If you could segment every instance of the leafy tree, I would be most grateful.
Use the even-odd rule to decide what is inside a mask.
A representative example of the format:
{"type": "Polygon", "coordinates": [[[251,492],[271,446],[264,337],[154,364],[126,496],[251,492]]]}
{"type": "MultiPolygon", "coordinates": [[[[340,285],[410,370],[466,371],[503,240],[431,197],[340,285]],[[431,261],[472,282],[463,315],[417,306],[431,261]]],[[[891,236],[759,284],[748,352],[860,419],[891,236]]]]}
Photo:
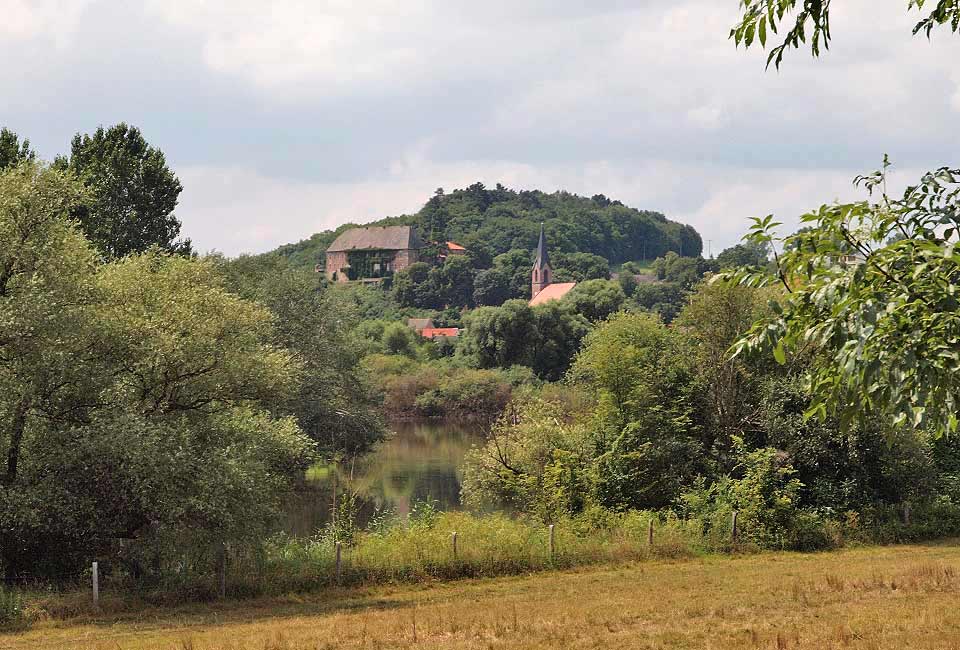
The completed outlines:
{"type": "Polygon", "coordinates": [[[658,315],[666,323],[670,323],[682,309],[687,292],[683,290],[680,284],[673,282],[640,283],[633,292],[633,301],[642,308],[658,315]]]}
{"type": "Polygon", "coordinates": [[[494,257],[494,269],[499,270],[510,278],[510,297],[529,297],[531,288],[531,271],[533,264],[533,255],[528,249],[513,249],[494,257]]]}
{"type": "MultiPolygon", "coordinates": [[[[814,56],[819,56],[822,47],[828,49],[832,36],[830,20],[831,0],[803,0],[741,0],[741,20],[730,30],[730,36],[738,46],[742,43],[747,49],[756,43],[766,49],[768,37],[785,29],[781,43],[771,48],[767,63],[779,67],[787,50],[800,48],[808,43],[814,56]]],[[[946,25],[956,34],[960,29],[960,3],[956,0],[908,0],[907,9],[921,11],[933,7],[913,28],[913,34],[923,32],[929,37],[936,27],[946,25]]]]}
{"type": "Polygon", "coordinates": [[[477,272],[474,282],[473,302],[481,306],[499,306],[511,297],[511,277],[501,268],[493,268],[477,272]]]}
{"type": "MultiPolygon", "coordinates": [[[[274,345],[295,352],[304,366],[298,389],[284,409],[296,416],[299,426],[317,445],[319,451],[329,458],[341,455],[352,457],[366,452],[386,435],[368,379],[358,370],[364,349],[359,337],[350,336],[358,320],[357,309],[348,295],[338,291],[320,289],[316,273],[290,268],[286,260],[278,256],[242,256],[237,259],[220,263],[229,287],[243,298],[255,301],[267,307],[276,317],[274,345]]],[[[378,347],[384,329],[382,323],[377,338],[378,347]]]]}
{"type": "Polygon", "coordinates": [[[509,300],[500,307],[480,307],[466,314],[464,319],[465,331],[462,336],[461,347],[462,353],[473,358],[475,363],[481,368],[506,368],[516,365],[530,365],[532,343],[537,335],[535,314],[525,300],[509,300]]]}
{"type": "Polygon", "coordinates": [[[760,267],[766,265],[770,254],[770,250],[769,246],[762,243],[748,243],[737,244],[724,250],[717,256],[716,261],[718,268],[723,269],[728,269],[742,267],[760,267]]]}
{"type": "Polygon", "coordinates": [[[536,375],[544,380],[553,381],[561,379],[568,369],[579,349],[582,341],[590,329],[589,321],[561,301],[551,301],[533,308],[536,335],[529,340],[530,354],[530,365],[536,375]]]}
{"type": "Polygon", "coordinates": [[[194,549],[198,558],[214,542],[251,540],[262,534],[276,514],[289,480],[303,469],[312,445],[283,410],[302,370],[295,358],[271,344],[273,320],[268,311],[225,291],[214,263],[149,254],[97,267],[93,249],[66,217],[83,197],[82,188],[64,174],[31,162],[0,172],[0,240],[4,241],[0,294],[2,319],[0,377],[4,390],[0,399],[0,443],[6,460],[0,484],[0,561],[7,576],[27,568],[35,574],[71,572],[90,553],[104,553],[117,538],[138,539],[120,557],[135,569],[144,567],[137,550],[148,549],[159,564],[165,548],[194,549]]]}
{"type": "Polygon", "coordinates": [[[429,265],[424,262],[416,262],[403,270],[396,273],[393,278],[392,292],[394,298],[400,305],[414,307],[433,308],[439,301],[433,287],[428,284],[431,269],[429,265]]]}
{"type": "Polygon", "coordinates": [[[563,302],[569,305],[574,312],[582,315],[591,322],[601,321],[620,310],[626,298],[619,283],[607,280],[597,279],[579,283],[563,297],[563,302]]]}
{"type": "Polygon", "coordinates": [[[678,283],[683,290],[690,290],[706,273],[717,270],[716,262],[697,257],[683,257],[671,251],[664,256],[655,260],[652,267],[658,278],[667,282],[678,283]]]}
{"type": "Polygon", "coordinates": [[[609,264],[606,258],[589,253],[578,252],[569,254],[559,253],[554,256],[555,270],[556,282],[581,282],[593,279],[610,279],[609,264]]]}
{"type": "MultiPolygon", "coordinates": [[[[953,287],[960,279],[960,258],[953,252],[960,224],[957,216],[960,170],[944,168],[925,175],[919,185],[908,187],[898,200],[882,192],[879,201],[824,206],[800,219],[814,228],[782,238],[776,234],[777,223],[770,217],[756,219],[747,240],[781,246],[774,274],[742,272],[727,276],[750,286],[778,282],[785,291],[772,316],[757,323],[735,348],[735,353],[769,347],[779,362],[812,346],[817,352],[809,369],[809,387],[815,398],[807,415],[838,415],[844,429],[856,418],[862,420],[874,415],[888,416],[892,425],[925,427],[939,434],[956,431],[960,391],[956,379],[960,364],[960,311],[953,287]],[[906,235],[903,239],[890,241],[894,233],[906,235]]],[[[885,188],[885,170],[857,180],[870,191],[885,188]]]]}
{"type": "Polygon", "coordinates": [[[36,157],[35,153],[30,147],[29,140],[25,139],[20,143],[17,134],[6,128],[0,128],[0,170],[9,167],[15,166],[26,161],[34,161],[36,157]]]}
{"type": "Polygon", "coordinates": [[[93,135],[77,135],[72,139],[70,157],[58,159],[57,166],[74,172],[88,189],[88,198],[74,211],[84,233],[107,258],[116,258],[158,247],[163,250],[181,254],[190,252],[190,240],[178,240],[181,224],[173,213],[183,186],[168,167],[163,153],[147,143],[137,128],[121,123],[108,129],[98,128],[93,135]]]}
{"type": "Polygon", "coordinates": [[[454,256],[447,259],[443,265],[433,268],[429,275],[429,281],[437,300],[435,307],[442,308],[450,306],[463,307],[468,307],[472,305],[475,272],[470,262],[466,257],[454,256]]]}
{"type": "Polygon", "coordinates": [[[409,327],[401,323],[394,322],[386,326],[383,331],[382,340],[385,351],[391,354],[395,354],[413,357],[416,353],[416,333],[412,331],[409,327]]]}

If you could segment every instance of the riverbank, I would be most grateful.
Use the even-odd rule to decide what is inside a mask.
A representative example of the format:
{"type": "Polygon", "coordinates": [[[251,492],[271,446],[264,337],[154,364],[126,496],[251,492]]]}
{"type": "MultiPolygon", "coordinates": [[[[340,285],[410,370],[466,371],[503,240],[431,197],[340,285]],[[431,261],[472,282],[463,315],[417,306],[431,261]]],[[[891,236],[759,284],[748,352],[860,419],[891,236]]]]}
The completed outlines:
{"type": "Polygon", "coordinates": [[[550,647],[685,648],[815,648],[926,649],[956,647],[960,642],[960,550],[953,543],[862,548],[814,554],[771,553],[734,557],[715,556],[671,561],[659,560],[515,577],[461,581],[457,583],[328,590],[322,593],[137,611],[108,616],[85,613],[65,621],[45,621],[21,635],[0,635],[3,650],[103,648],[149,650],[188,648],[195,650],[295,650],[310,648],[440,647],[453,649],[550,647]]]}

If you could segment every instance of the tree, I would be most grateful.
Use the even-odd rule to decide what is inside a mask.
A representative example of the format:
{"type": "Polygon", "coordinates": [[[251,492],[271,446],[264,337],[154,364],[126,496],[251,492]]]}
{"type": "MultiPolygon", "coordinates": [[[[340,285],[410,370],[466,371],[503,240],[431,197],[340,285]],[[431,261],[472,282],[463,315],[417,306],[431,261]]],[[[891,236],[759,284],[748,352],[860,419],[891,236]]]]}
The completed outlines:
{"type": "Polygon", "coordinates": [[[639,283],[633,294],[633,299],[639,307],[658,315],[666,323],[671,323],[683,307],[687,293],[678,283],[673,282],[639,283]]]}
{"type": "Polygon", "coordinates": [[[35,153],[30,147],[29,140],[25,139],[21,143],[18,138],[17,134],[5,128],[0,128],[0,170],[9,167],[15,166],[26,161],[34,161],[36,157],[35,153]]]}
{"type": "Polygon", "coordinates": [[[735,346],[734,355],[767,347],[779,362],[812,348],[815,352],[808,374],[809,388],[814,398],[807,416],[837,414],[844,429],[856,418],[862,423],[871,416],[888,416],[892,425],[922,427],[939,434],[957,431],[960,388],[957,378],[960,365],[960,306],[954,287],[960,280],[960,256],[955,251],[960,225],[960,169],[944,168],[924,175],[919,185],[908,187],[898,200],[885,194],[886,164],[884,170],[856,180],[870,192],[881,190],[880,200],[823,206],[800,219],[814,228],[779,238],[773,217],[756,218],[747,240],[781,247],[774,273],[740,271],[723,277],[750,286],[778,283],[784,291],[771,316],[758,322],[735,346]]]}
{"type": "Polygon", "coordinates": [[[538,377],[548,381],[556,381],[562,378],[569,368],[581,346],[581,342],[590,330],[590,324],[586,319],[561,301],[551,301],[533,308],[535,334],[527,343],[530,349],[530,366],[538,377]]]}
{"type": "Polygon", "coordinates": [[[183,186],[168,167],[163,153],[147,143],[137,128],[121,123],[108,129],[101,127],[92,135],[77,135],[72,139],[70,158],[58,158],[57,165],[76,174],[88,189],[88,198],[73,212],[83,231],[106,258],[118,258],[157,247],[166,251],[182,254],[190,252],[190,240],[178,240],[181,224],[173,213],[183,186]]]}
{"type": "Polygon", "coordinates": [[[563,297],[562,301],[570,306],[574,312],[582,315],[590,322],[602,321],[619,310],[625,301],[626,297],[618,282],[600,279],[596,279],[579,283],[563,297]]]}
{"type": "MultiPolygon", "coordinates": [[[[830,20],[830,0],[745,0],[741,0],[742,19],[730,30],[730,38],[748,48],[757,43],[766,48],[769,34],[777,34],[784,28],[788,28],[781,43],[770,50],[767,63],[779,67],[787,50],[800,48],[809,42],[813,56],[819,56],[821,47],[828,49],[832,36],[830,20]]],[[[960,2],[956,0],[908,0],[906,9],[922,11],[932,6],[931,10],[913,27],[913,34],[923,32],[929,37],[936,27],[946,25],[956,34],[960,29],[960,2]]]]}
{"type": "Polygon", "coordinates": [[[653,262],[652,267],[658,278],[665,281],[679,284],[683,290],[689,290],[708,272],[717,270],[716,262],[706,260],[700,257],[683,257],[670,250],[664,257],[658,258],[653,262]]]}
{"type": "Polygon", "coordinates": [[[581,282],[593,279],[610,279],[609,263],[606,258],[589,253],[579,252],[570,254],[558,253],[555,257],[554,262],[556,266],[555,273],[558,282],[563,281],[581,282]]]}
{"type": "Polygon", "coordinates": [[[530,365],[532,345],[537,334],[535,314],[525,300],[509,300],[500,307],[480,307],[466,314],[464,318],[465,331],[462,336],[461,350],[464,355],[471,356],[480,368],[491,368],[496,367],[507,368],[514,365],[530,365]]]}
{"type": "Polygon", "coordinates": [[[739,243],[723,251],[717,256],[716,261],[718,268],[723,269],[730,269],[740,267],[758,267],[766,265],[770,254],[770,250],[769,246],[761,243],[739,243]]]}
{"type": "Polygon", "coordinates": [[[511,297],[510,283],[512,278],[501,268],[493,268],[477,272],[474,282],[473,302],[481,306],[499,306],[511,297]]]}
{"type": "MultiPolygon", "coordinates": [[[[294,352],[303,364],[303,372],[297,389],[284,410],[294,415],[300,427],[317,445],[324,457],[331,458],[339,455],[351,457],[363,454],[384,437],[385,431],[376,401],[367,379],[359,369],[365,347],[361,337],[350,335],[359,320],[356,307],[344,292],[320,288],[316,273],[291,268],[286,260],[278,256],[242,256],[234,260],[220,262],[220,269],[227,278],[227,286],[241,297],[258,302],[268,308],[276,318],[273,343],[279,347],[294,352]]],[[[383,329],[381,324],[378,345],[383,329]]]]}
{"type": "Polygon", "coordinates": [[[276,515],[289,481],[304,469],[312,446],[284,409],[303,369],[294,357],[273,345],[273,318],[267,310],[227,292],[213,263],[153,253],[98,266],[95,251],[67,219],[84,190],[66,174],[28,162],[0,172],[0,383],[0,446],[5,460],[0,480],[0,561],[7,577],[27,568],[37,575],[73,572],[88,555],[107,552],[116,539],[132,540],[119,558],[143,569],[136,555],[147,549],[159,565],[165,547],[179,549],[168,561],[183,560],[185,549],[200,561],[214,541],[248,541],[262,534],[276,515]]]}

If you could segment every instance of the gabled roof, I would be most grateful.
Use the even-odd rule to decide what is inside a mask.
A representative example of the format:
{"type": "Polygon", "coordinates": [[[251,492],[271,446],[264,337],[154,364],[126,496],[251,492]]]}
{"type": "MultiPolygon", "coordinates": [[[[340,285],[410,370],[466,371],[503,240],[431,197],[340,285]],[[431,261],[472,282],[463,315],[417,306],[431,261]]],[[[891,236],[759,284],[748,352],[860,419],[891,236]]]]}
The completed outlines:
{"type": "Polygon", "coordinates": [[[424,337],[430,339],[438,337],[459,337],[459,328],[427,328],[418,332],[424,337]]]}
{"type": "Polygon", "coordinates": [[[554,300],[560,299],[576,286],[576,283],[559,283],[548,285],[529,301],[529,306],[536,306],[554,300]]]}
{"type": "Polygon", "coordinates": [[[534,264],[534,268],[541,268],[550,264],[546,242],[543,223],[541,223],[539,239],[536,251],[536,256],[534,264]]]}
{"type": "Polygon", "coordinates": [[[446,246],[448,250],[455,251],[465,251],[466,249],[462,246],[454,242],[446,241],[446,246]]]}
{"type": "Polygon", "coordinates": [[[379,227],[360,227],[350,229],[344,232],[332,243],[326,252],[338,252],[356,250],[375,250],[379,249],[394,250],[421,249],[425,246],[414,228],[410,226],[381,226],[379,227]]]}

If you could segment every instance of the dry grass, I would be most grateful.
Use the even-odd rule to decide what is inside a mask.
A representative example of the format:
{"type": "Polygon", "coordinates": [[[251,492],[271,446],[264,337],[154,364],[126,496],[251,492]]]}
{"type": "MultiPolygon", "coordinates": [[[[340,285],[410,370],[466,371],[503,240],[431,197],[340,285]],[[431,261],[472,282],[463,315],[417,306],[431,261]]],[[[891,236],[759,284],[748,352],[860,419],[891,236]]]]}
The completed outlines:
{"type": "Polygon", "coordinates": [[[821,554],[763,554],[745,557],[646,562],[530,576],[330,592],[318,595],[124,613],[108,617],[81,617],[66,621],[47,621],[20,635],[0,636],[0,648],[219,650],[289,650],[335,648],[635,648],[777,648],[960,649],[960,547],[936,545],[860,549],[821,554]]]}

